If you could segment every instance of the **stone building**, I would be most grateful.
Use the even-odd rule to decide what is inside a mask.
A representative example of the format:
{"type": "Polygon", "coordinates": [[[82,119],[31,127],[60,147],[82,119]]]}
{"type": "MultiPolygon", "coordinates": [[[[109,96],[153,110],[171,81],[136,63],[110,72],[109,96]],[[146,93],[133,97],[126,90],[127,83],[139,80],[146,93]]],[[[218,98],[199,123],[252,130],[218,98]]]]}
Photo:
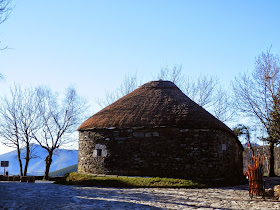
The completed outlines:
{"type": "Polygon", "coordinates": [[[243,172],[243,166],[242,157],[243,147],[237,138],[229,128],[185,95],[181,91],[176,85],[169,81],[153,81],[143,85],[105,108],[88,119],[78,128],[79,134],[79,147],[78,170],[80,172],[99,174],[129,175],[136,176],[151,176],[185,178],[216,179],[230,179],[235,177],[241,177],[243,172]]]}

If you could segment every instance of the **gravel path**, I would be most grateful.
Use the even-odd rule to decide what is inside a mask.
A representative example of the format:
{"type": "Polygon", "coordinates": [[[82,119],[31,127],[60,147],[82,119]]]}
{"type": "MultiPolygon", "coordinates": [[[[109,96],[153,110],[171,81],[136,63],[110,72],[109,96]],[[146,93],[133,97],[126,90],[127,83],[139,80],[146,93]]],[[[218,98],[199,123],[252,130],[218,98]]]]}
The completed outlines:
{"type": "MultiPolygon", "coordinates": [[[[270,198],[253,197],[253,199],[249,198],[247,185],[242,185],[234,187],[201,189],[177,189],[143,188],[135,189],[113,188],[84,187],[76,186],[66,186],[53,184],[50,182],[37,181],[34,183],[7,182],[0,182],[0,209],[89,209],[197,209],[195,208],[208,209],[280,209],[280,201],[270,198]]],[[[276,182],[280,182],[279,178],[276,182]]]]}

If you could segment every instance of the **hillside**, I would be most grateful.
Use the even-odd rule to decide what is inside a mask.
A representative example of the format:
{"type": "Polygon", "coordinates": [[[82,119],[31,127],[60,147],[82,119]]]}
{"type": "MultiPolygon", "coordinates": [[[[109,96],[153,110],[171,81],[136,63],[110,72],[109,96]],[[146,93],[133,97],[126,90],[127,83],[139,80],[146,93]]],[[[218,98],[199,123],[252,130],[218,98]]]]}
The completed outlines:
{"type": "Polygon", "coordinates": [[[55,171],[54,171],[50,173],[49,172],[49,176],[55,177],[56,176],[64,176],[66,173],[77,172],[78,165],[76,164],[71,166],[55,171]]]}
{"type": "MultiPolygon", "coordinates": [[[[50,172],[65,168],[74,165],[78,163],[78,150],[57,149],[53,157],[53,161],[50,170],[50,172]]],[[[29,163],[28,171],[28,175],[43,175],[45,170],[45,161],[44,161],[47,154],[46,150],[42,148],[38,145],[35,144],[31,147],[33,148],[33,152],[32,153],[35,158],[31,159],[29,163]]],[[[17,151],[16,150],[0,155],[0,161],[9,161],[9,167],[5,169],[8,171],[10,175],[17,175],[20,173],[19,170],[19,166],[17,158],[17,151]]],[[[3,174],[4,169],[0,167],[0,174],[3,174]]],[[[24,165],[26,161],[22,158],[23,164],[24,165]]]]}

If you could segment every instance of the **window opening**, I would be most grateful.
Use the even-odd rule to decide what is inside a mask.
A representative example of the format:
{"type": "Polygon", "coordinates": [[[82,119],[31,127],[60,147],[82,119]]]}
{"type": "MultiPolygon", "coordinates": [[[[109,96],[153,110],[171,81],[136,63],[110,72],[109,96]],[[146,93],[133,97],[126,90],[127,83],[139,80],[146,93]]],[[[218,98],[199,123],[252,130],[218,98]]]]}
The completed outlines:
{"type": "Polygon", "coordinates": [[[96,149],[97,151],[97,156],[102,156],[102,149],[96,149]]]}

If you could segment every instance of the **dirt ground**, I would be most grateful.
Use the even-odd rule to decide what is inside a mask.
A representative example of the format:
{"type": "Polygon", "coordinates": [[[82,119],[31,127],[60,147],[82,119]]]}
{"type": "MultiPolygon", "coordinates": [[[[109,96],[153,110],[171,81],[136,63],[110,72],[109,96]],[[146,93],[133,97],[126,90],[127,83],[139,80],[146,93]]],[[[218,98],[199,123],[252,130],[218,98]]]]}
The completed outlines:
{"type": "MultiPolygon", "coordinates": [[[[56,185],[51,182],[37,181],[34,183],[7,182],[0,182],[0,209],[198,209],[280,209],[280,202],[272,197],[263,198],[254,196],[252,199],[249,197],[247,185],[242,185],[231,187],[198,189],[144,188],[129,189],[121,188],[104,188],[92,187],[70,186],[56,185]]],[[[266,188],[270,188],[277,184],[280,184],[280,178],[268,178],[266,181],[266,188]]]]}

